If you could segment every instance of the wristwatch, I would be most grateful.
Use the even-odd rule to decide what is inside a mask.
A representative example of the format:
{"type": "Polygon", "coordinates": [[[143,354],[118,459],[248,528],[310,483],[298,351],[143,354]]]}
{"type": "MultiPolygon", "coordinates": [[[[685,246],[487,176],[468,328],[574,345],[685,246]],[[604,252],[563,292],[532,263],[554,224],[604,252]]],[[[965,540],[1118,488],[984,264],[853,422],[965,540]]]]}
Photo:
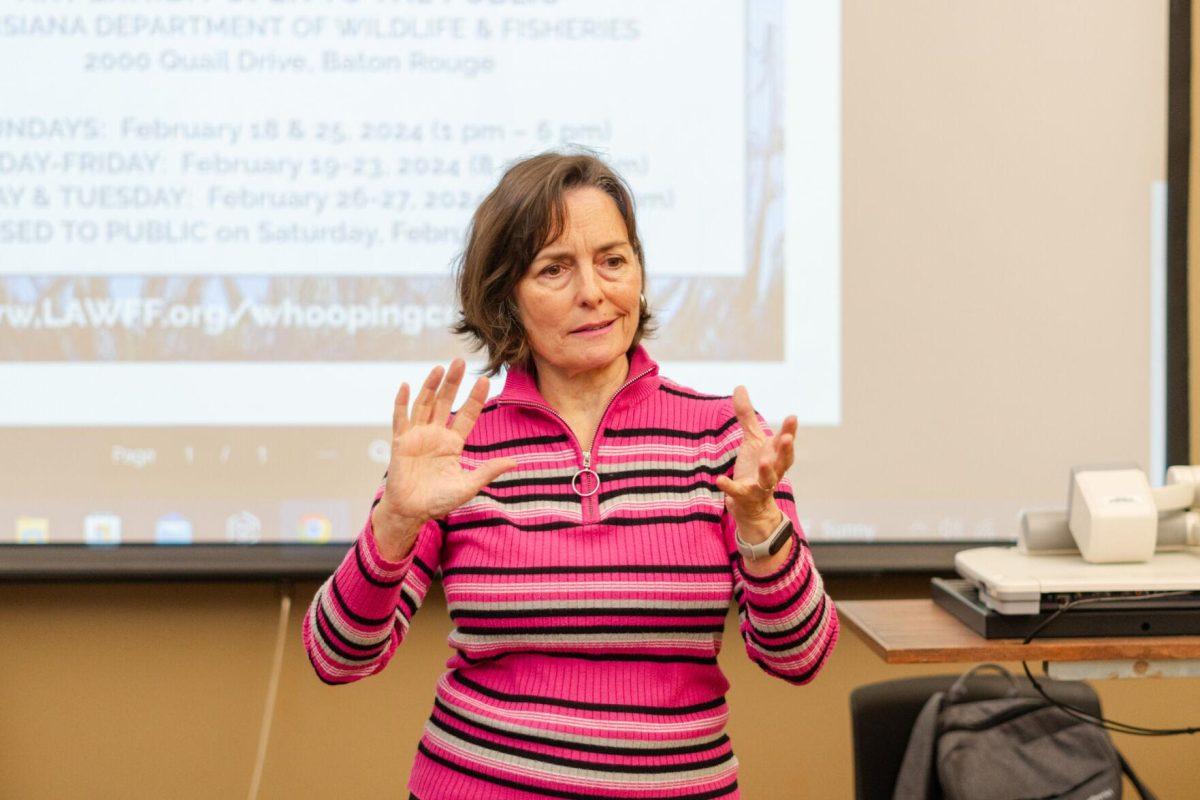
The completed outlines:
{"type": "Polygon", "coordinates": [[[793,527],[789,518],[785,514],[783,520],[765,540],[756,544],[750,544],[741,539],[740,532],[735,534],[737,549],[744,559],[755,560],[771,555],[775,555],[783,546],[793,533],[793,527]]]}

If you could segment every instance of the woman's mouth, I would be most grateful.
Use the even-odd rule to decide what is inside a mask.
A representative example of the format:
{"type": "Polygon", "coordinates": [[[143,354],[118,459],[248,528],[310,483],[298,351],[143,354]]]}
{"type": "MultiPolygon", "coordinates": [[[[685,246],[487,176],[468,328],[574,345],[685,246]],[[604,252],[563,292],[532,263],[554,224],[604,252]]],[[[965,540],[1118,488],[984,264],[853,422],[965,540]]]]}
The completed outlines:
{"type": "Polygon", "coordinates": [[[570,332],[574,335],[591,335],[604,333],[612,328],[615,318],[607,321],[594,323],[576,328],[570,332]]]}

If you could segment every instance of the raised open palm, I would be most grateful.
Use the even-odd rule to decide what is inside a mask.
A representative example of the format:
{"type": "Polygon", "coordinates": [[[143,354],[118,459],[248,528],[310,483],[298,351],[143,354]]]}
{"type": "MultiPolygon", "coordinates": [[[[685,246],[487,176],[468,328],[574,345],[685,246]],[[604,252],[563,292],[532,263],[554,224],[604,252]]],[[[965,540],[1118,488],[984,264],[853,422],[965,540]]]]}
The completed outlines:
{"type": "Polygon", "coordinates": [[[796,416],[787,416],[776,435],[770,436],[763,430],[744,387],[738,385],[733,394],[734,410],[743,431],[743,440],[737,452],[732,477],[717,476],[715,485],[726,494],[726,507],[740,527],[760,524],[778,517],[778,508],[774,500],[774,490],[794,460],[793,446],[797,427],[796,416]]]}
{"type": "Polygon", "coordinates": [[[497,458],[486,461],[473,470],[462,469],[461,460],[464,443],[479,415],[487,396],[488,382],[486,378],[477,379],[461,409],[448,422],[452,405],[465,371],[465,362],[455,358],[447,371],[438,365],[429,373],[409,412],[409,386],[403,383],[395,399],[391,453],[384,493],[379,503],[392,518],[417,523],[442,517],[467,502],[500,474],[517,466],[514,458],[497,458]]]}

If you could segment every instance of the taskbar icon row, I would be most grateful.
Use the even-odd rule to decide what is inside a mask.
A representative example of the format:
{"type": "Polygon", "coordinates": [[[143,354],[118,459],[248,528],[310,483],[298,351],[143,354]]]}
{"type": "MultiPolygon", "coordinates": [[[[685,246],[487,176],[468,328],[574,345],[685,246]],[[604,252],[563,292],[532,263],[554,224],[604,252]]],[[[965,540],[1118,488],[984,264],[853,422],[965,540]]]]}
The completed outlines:
{"type": "Polygon", "coordinates": [[[174,511],[133,521],[110,511],[92,511],[74,519],[53,519],[48,515],[24,513],[15,516],[12,543],[25,545],[58,544],[81,544],[95,546],[111,546],[123,544],[187,545],[220,543],[246,545],[269,543],[323,544],[349,537],[344,522],[326,509],[305,511],[285,510],[273,531],[264,522],[264,513],[243,509],[219,516],[207,513],[202,520],[174,511]]]}

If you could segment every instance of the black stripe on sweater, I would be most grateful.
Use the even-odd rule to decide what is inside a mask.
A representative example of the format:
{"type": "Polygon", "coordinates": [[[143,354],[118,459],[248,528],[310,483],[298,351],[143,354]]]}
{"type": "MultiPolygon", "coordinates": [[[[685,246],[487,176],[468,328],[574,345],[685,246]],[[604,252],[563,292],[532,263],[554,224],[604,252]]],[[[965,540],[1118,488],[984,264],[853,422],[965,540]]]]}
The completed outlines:
{"type": "Polygon", "coordinates": [[[351,609],[341,593],[337,583],[336,572],[329,582],[332,589],[332,596],[341,612],[355,623],[366,626],[379,627],[392,623],[392,614],[377,618],[360,615],[351,609]]]}
{"type": "Polygon", "coordinates": [[[488,484],[489,488],[496,489],[503,489],[527,486],[547,486],[570,485],[574,475],[564,475],[566,476],[530,478],[518,478],[502,480],[495,480],[488,484]]]}
{"type": "Polygon", "coordinates": [[[651,663],[715,665],[719,662],[715,656],[700,656],[684,654],[662,654],[614,652],[591,652],[543,649],[519,649],[509,650],[482,658],[474,658],[458,647],[457,652],[464,662],[471,665],[499,660],[512,655],[529,655],[600,662],[641,663],[651,663]]]}
{"type": "Polygon", "coordinates": [[[670,625],[602,624],[588,625],[516,626],[493,627],[489,626],[461,625],[456,628],[458,632],[466,635],[489,636],[518,635],[560,635],[583,634],[652,633],[718,633],[724,630],[723,624],[688,625],[684,624],[670,625]]]}
{"type": "Polygon", "coordinates": [[[488,688],[456,671],[448,673],[448,678],[467,688],[497,700],[515,703],[534,703],[583,710],[623,713],[636,713],[659,716],[676,716],[697,713],[719,708],[725,705],[725,697],[721,696],[705,702],[684,706],[670,707],[576,701],[563,698],[539,695],[508,693],[488,688]]]}
{"type": "Polygon", "coordinates": [[[580,607],[576,608],[544,607],[532,607],[524,609],[456,609],[450,611],[450,619],[505,619],[608,616],[617,617],[627,616],[684,617],[725,617],[729,607],[669,608],[646,606],[630,606],[628,607],[580,607]]]}
{"type": "Polygon", "coordinates": [[[697,521],[705,521],[715,523],[720,523],[720,516],[709,512],[694,512],[684,515],[663,515],[643,517],[621,517],[615,516],[602,519],[603,524],[623,526],[633,526],[655,524],[679,524],[697,521]]]}
{"type": "Polygon", "coordinates": [[[815,570],[810,568],[807,573],[800,587],[781,602],[768,605],[758,603],[750,598],[749,592],[744,599],[745,604],[754,610],[764,614],[776,613],[785,610],[798,600],[801,595],[807,591],[811,584],[815,570]]]}
{"type": "MultiPolygon", "coordinates": [[[[781,639],[794,636],[809,627],[818,616],[823,611],[827,597],[823,597],[816,606],[797,623],[785,629],[777,631],[765,631],[754,624],[753,620],[746,617],[754,633],[756,642],[763,645],[765,649],[771,649],[763,642],[770,639],[781,639]]],[[[791,646],[795,645],[797,641],[793,641],[791,646]]]]}
{"type": "Polygon", "coordinates": [[[700,565],[654,564],[639,565],[631,564],[620,564],[616,565],[571,565],[511,567],[451,567],[443,570],[443,576],[462,575],[513,575],[558,574],[636,573],[709,574],[729,573],[729,567],[725,565],[700,565]]]}
{"type": "Polygon", "coordinates": [[[409,592],[407,587],[401,587],[400,599],[408,611],[406,618],[410,620],[414,617],[419,607],[417,599],[409,596],[409,592]]]}
{"type": "Polygon", "coordinates": [[[610,773],[647,775],[666,774],[716,766],[729,761],[734,757],[731,751],[700,760],[661,764],[625,764],[607,763],[547,754],[484,738],[465,731],[433,715],[430,719],[431,724],[460,739],[492,751],[548,764],[592,770],[610,773]]]}
{"type": "Polygon", "coordinates": [[[698,474],[707,474],[711,475],[726,474],[732,469],[736,460],[736,454],[722,463],[714,466],[699,464],[677,469],[669,468],[656,468],[606,471],[600,473],[602,485],[607,481],[626,479],[644,478],[677,477],[692,478],[698,474]]]}
{"type": "Polygon", "coordinates": [[[498,495],[482,489],[478,494],[503,504],[511,504],[535,501],[560,502],[568,502],[574,505],[582,504],[582,497],[574,492],[568,493],[525,493],[514,495],[498,495]]]}
{"type": "MultiPolygon", "coordinates": [[[[446,525],[447,533],[465,530],[498,526],[508,527],[527,532],[555,531],[578,527],[581,524],[571,521],[560,521],[530,524],[521,523],[502,517],[487,517],[446,525]]],[[[706,512],[694,512],[686,515],[664,515],[644,517],[611,517],[601,520],[603,524],[619,526],[636,526],[656,524],[684,524],[697,521],[717,523],[721,521],[718,515],[706,512]]]]}
{"type": "Polygon", "coordinates": [[[791,675],[778,670],[762,659],[761,655],[750,657],[766,673],[797,685],[806,683],[812,679],[820,669],[822,665],[827,658],[833,642],[832,638],[827,640],[820,653],[806,670],[795,675],[791,675]]]}
{"type": "Polygon", "coordinates": [[[507,730],[489,725],[469,718],[447,705],[439,698],[435,698],[435,708],[443,714],[471,727],[494,735],[523,741],[585,752],[613,755],[642,756],[660,756],[683,755],[702,752],[724,746],[730,741],[728,735],[724,734],[711,741],[691,745],[641,748],[594,744],[507,730]]]}
{"type": "Polygon", "coordinates": [[[412,564],[425,573],[428,580],[432,581],[435,578],[433,569],[418,557],[414,555],[412,564]]]}
{"type": "Polygon", "coordinates": [[[509,527],[528,532],[552,531],[578,527],[578,523],[570,521],[561,521],[531,524],[524,524],[502,517],[487,517],[456,523],[446,525],[446,533],[464,530],[497,526],[509,527]]]}
{"type": "Polygon", "coordinates": [[[356,680],[357,676],[339,680],[328,678],[322,674],[322,668],[318,666],[315,654],[317,648],[305,648],[308,659],[313,668],[314,673],[323,684],[330,686],[341,686],[346,685],[356,680]]]}
{"type": "Polygon", "coordinates": [[[598,500],[602,503],[615,497],[632,494],[655,494],[660,493],[681,494],[690,492],[699,489],[704,489],[714,493],[720,492],[712,480],[701,479],[685,484],[669,484],[633,485],[610,490],[599,493],[598,500]]]}
{"type": "Polygon", "coordinates": [[[800,622],[786,630],[765,634],[750,621],[750,635],[756,645],[765,651],[776,652],[781,652],[800,646],[816,632],[813,622],[824,612],[827,598],[823,596],[814,607],[800,622]],[[794,636],[805,628],[809,628],[808,632],[803,636],[788,642],[769,643],[765,640],[769,638],[783,638],[787,636],[794,636]]]}
{"type": "Polygon", "coordinates": [[[368,647],[358,645],[344,637],[331,622],[322,607],[318,604],[316,610],[320,620],[325,623],[324,627],[316,624],[316,631],[322,642],[327,648],[348,661],[363,662],[375,661],[390,641],[386,636],[379,644],[368,647]],[[327,630],[342,644],[340,645],[332,640],[327,635],[327,630]],[[343,648],[353,648],[361,652],[355,653],[343,648]]]}
{"type": "Polygon", "coordinates": [[[355,560],[359,571],[362,576],[367,582],[376,587],[389,589],[397,586],[403,581],[403,576],[392,580],[381,580],[374,577],[369,571],[366,565],[360,548],[363,547],[361,538],[356,541],[354,546],[355,560]]]}
{"type": "MultiPolygon", "coordinates": [[[[562,798],[566,800],[606,800],[605,796],[596,794],[554,789],[515,781],[488,774],[458,763],[432,752],[422,741],[417,745],[420,754],[436,763],[463,774],[486,782],[531,793],[538,796],[562,798]]],[[[716,800],[729,797],[736,791],[738,785],[736,779],[724,786],[704,792],[684,794],[671,794],[671,800],[716,800]]],[[[646,797],[642,800],[660,800],[660,798],[646,797]]]]}
{"type": "Polygon", "coordinates": [[[717,428],[696,431],[692,431],[669,428],[648,427],[644,428],[605,428],[603,432],[605,437],[614,438],[633,438],[658,436],[696,440],[721,435],[738,421],[735,415],[717,428]]]}
{"type": "Polygon", "coordinates": [[[462,449],[466,452],[480,453],[489,452],[512,447],[518,447],[569,442],[569,437],[565,435],[550,435],[548,436],[537,436],[520,438],[479,445],[465,444],[462,449]]]}

